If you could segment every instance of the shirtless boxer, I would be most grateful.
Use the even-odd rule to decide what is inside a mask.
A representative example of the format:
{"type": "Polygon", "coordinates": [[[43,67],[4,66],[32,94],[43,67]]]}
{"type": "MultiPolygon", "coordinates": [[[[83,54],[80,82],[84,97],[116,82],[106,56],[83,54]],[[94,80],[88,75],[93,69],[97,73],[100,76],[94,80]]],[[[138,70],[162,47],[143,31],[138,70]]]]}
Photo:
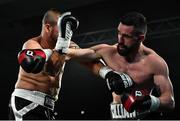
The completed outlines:
{"type": "Polygon", "coordinates": [[[19,52],[18,59],[20,66],[17,82],[16,83],[14,92],[12,94],[10,104],[10,109],[11,111],[9,115],[9,119],[24,120],[31,120],[29,119],[38,120],[47,120],[54,119],[53,112],[55,102],[58,98],[58,94],[61,86],[61,80],[63,73],[65,64],[65,60],[68,60],[65,56],[66,50],[69,46],[69,44],[71,48],[70,42],[73,32],[78,26],[78,21],[72,16],[70,12],[67,12],[61,15],[59,11],[55,9],[49,9],[45,14],[42,21],[42,30],[40,35],[36,37],[30,39],[23,44],[22,52],[19,52]]]}
{"type": "Polygon", "coordinates": [[[147,29],[147,25],[145,17],[141,14],[136,12],[132,12],[127,14],[121,18],[121,21],[117,29],[118,33],[118,43],[114,45],[100,44],[89,48],[81,49],[69,49],[68,52],[69,56],[80,59],[84,60],[93,60],[102,59],[108,67],[96,67],[101,69],[94,72],[101,75],[101,77],[107,80],[107,84],[109,88],[112,92],[113,102],[110,104],[112,119],[138,119],[142,118],[147,114],[151,112],[161,112],[171,111],[175,106],[173,87],[171,81],[169,77],[169,72],[168,67],[166,63],[163,58],[159,56],[156,52],[142,44],[145,39],[147,29]],[[159,89],[160,93],[159,97],[153,96],[151,93],[154,88],[159,89]]]}

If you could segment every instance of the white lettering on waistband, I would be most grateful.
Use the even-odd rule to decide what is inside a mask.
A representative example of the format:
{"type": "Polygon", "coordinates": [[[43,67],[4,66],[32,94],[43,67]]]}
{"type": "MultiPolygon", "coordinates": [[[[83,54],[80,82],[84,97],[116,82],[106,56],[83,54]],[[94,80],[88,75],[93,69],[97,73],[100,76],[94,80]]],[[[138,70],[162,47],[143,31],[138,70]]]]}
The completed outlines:
{"type": "Polygon", "coordinates": [[[111,113],[112,119],[124,119],[128,118],[130,119],[133,118],[131,119],[136,118],[136,111],[135,111],[131,113],[127,112],[123,106],[122,104],[113,104],[113,102],[110,106],[111,110],[111,113]]]}

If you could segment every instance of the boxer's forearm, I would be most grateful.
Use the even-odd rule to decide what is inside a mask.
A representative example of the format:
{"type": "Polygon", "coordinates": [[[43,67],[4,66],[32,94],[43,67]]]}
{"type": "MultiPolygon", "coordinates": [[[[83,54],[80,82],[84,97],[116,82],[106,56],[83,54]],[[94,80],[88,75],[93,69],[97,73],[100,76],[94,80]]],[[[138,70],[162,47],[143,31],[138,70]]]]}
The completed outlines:
{"type": "Polygon", "coordinates": [[[91,62],[81,62],[81,64],[88,68],[91,72],[97,76],[99,76],[99,71],[104,65],[99,61],[95,61],[91,62]]]}
{"type": "Polygon", "coordinates": [[[99,70],[106,65],[103,64],[105,63],[103,63],[100,61],[101,55],[96,53],[96,51],[94,49],[90,48],[83,48],[85,49],[79,48],[69,48],[67,53],[66,55],[68,59],[73,59],[79,62],[83,65],[85,66],[93,72],[94,74],[99,76],[99,70]]]}

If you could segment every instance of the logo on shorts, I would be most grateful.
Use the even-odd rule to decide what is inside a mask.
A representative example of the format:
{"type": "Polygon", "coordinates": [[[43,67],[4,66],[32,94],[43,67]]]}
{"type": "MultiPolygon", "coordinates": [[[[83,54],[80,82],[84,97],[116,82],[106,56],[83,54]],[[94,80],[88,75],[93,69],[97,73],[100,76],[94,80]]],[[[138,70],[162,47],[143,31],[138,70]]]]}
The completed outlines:
{"type": "Polygon", "coordinates": [[[122,104],[112,104],[110,105],[111,107],[111,113],[112,119],[132,119],[136,118],[136,111],[135,111],[131,113],[127,112],[125,108],[124,108],[122,104]]]}

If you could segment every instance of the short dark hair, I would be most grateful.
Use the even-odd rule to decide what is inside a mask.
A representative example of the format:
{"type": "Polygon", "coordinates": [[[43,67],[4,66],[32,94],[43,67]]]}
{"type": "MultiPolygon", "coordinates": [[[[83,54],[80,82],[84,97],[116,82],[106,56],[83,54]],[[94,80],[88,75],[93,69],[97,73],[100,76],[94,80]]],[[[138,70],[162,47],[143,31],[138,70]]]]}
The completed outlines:
{"type": "Polygon", "coordinates": [[[44,15],[43,19],[42,20],[42,24],[50,23],[48,24],[52,25],[54,25],[58,22],[55,21],[55,16],[59,16],[61,14],[59,10],[55,8],[52,8],[48,10],[44,15]]]}
{"type": "Polygon", "coordinates": [[[128,13],[123,16],[122,17],[120,20],[121,23],[125,25],[134,26],[135,31],[134,34],[146,34],[147,30],[147,23],[146,19],[143,14],[136,12],[130,12],[128,13]]]}

